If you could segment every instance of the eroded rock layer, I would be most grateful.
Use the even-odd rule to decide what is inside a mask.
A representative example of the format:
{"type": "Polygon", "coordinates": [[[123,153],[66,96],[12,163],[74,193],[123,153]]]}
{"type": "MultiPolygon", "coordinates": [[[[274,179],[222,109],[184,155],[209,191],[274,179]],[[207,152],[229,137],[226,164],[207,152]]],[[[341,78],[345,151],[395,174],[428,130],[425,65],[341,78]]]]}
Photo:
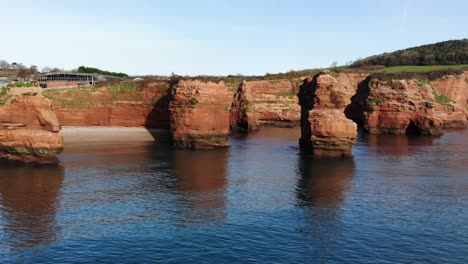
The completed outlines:
{"type": "Polygon", "coordinates": [[[206,82],[198,80],[180,80],[172,86],[171,90],[170,104],[169,108],[170,112],[170,126],[173,142],[176,147],[198,149],[204,149],[224,147],[228,147],[229,121],[229,112],[231,104],[231,97],[227,87],[222,81],[218,83],[212,82],[206,82]]]}
{"type": "Polygon", "coordinates": [[[362,123],[364,129],[370,133],[381,134],[405,134],[428,135],[441,135],[444,128],[466,127],[468,114],[467,108],[468,88],[468,83],[466,74],[443,76],[434,80],[424,79],[401,79],[370,77],[360,85],[356,95],[352,98],[352,103],[347,110],[352,109],[353,114],[346,114],[355,121],[362,123]]]}
{"type": "Polygon", "coordinates": [[[263,81],[243,81],[234,96],[234,99],[232,104],[230,122],[233,131],[246,132],[255,130],[262,125],[267,125],[283,127],[289,127],[296,126],[300,120],[300,108],[297,97],[297,89],[291,80],[265,80],[263,81]]]}
{"type": "Polygon", "coordinates": [[[15,160],[29,162],[52,163],[56,162],[56,156],[62,152],[63,148],[63,139],[60,131],[61,127],[55,114],[52,110],[51,102],[42,95],[42,89],[35,87],[30,87],[26,88],[13,88],[8,91],[4,90],[4,94],[0,95],[0,158],[11,160],[15,160]]]}

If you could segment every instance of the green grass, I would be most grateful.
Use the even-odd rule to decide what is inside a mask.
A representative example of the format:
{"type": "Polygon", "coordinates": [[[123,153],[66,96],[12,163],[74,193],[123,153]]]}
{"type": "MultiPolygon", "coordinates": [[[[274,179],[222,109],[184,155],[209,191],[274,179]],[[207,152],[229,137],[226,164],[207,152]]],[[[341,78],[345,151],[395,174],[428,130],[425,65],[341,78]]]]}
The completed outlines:
{"type": "Polygon", "coordinates": [[[123,100],[128,101],[138,101],[143,99],[144,95],[138,91],[138,88],[136,84],[132,82],[122,82],[120,83],[114,83],[110,84],[108,88],[108,92],[112,95],[112,100],[115,101],[123,100]]]}
{"type": "Polygon", "coordinates": [[[295,94],[291,91],[285,91],[287,92],[282,92],[278,94],[279,96],[283,97],[294,98],[295,94]]]}
{"type": "Polygon", "coordinates": [[[233,78],[226,78],[223,80],[227,86],[229,91],[234,93],[235,92],[237,91],[239,86],[243,79],[241,78],[237,78],[231,77],[233,78]]]}
{"type": "Polygon", "coordinates": [[[432,87],[433,86],[431,81],[430,80],[422,79],[423,80],[418,80],[417,84],[419,87],[423,87],[423,86],[427,85],[432,87]]]}
{"type": "Polygon", "coordinates": [[[125,105],[124,101],[132,102],[141,101],[144,99],[144,94],[140,92],[137,85],[131,82],[123,82],[121,83],[112,83],[107,86],[107,90],[111,96],[110,100],[106,97],[100,98],[93,98],[92,92],[97,91],[97,87],[92,86],[84,88],[77,88],[58,90],[47,90],[42,93],[47,98],[62,106],[75,107],[81,107],[101,105],[110,106],[118,106],[125,105]],[[62,92],[65,90],[65,96],[62,92]]]}
{"type": "Polygon", "coordinates": [[[2,98],[0,98],[0,105],[4,105],[11,97],[13,97],[12,95],[8,95],[2,98]]]}
{"type": "Polygon", "coordinates": [[[281,82],[281,80],[277,79],[272,79],[270,80],[266,80],[271,84],[277,84],[281,82]]]}
{"type": "Polygon", "coordinates": [[[457,70],[464,69],[468,69],[468,64],[461,64],[459,65],[443,65],[423,66],[396,66],[383,69],[378,71],[379,72],[387,73],[406,72],[421,72],[430,71],[441,70],[452,69],[457,70]]]}
{"type": "Polygon", "coordinates": [[[191,98],[189,102],[191,105],[195,105],[199,103],[199,101],[195,98],[191,98]]]}
{"type": "Polygon", "coordinates": [[[13,82],[15,83],[11,83],[6,86],[10,88],[23,87],[36,87],[39,85],[35,84],[22,82],[13,82]]]}
{"type": "Polygon", "coordinates": [[[450,106],[452,102],[445,94],[441,93],[434,92],[433,94],[435,98],[436,102],[444,106],[450,106]]]}
{"type": "Polygon", "coordinates": [[[324,69],[320,71],[320,74],[327,74],[335,78],[337,78],[339,74],[337,71],[328,69],[324,69]]]}
{"type": "Polygon", "coordinates": [[[216,144],[225,142],[227,139],[226,137],[220,136],[212,136],[214,137],[204,138],[197,138],[193,140],[194,142],[201,143],[211,143],[216,144]]]}
{"type": "Polygon", "coordinates": [[[0,95],[2,95],[6,94],[9,90],[11,88],[7,87],[4,87],[0,89],[0,95]]]}
{"type": "Polygon", "coordinates": [[[67,96],[70,97],[74,97],[72,98],[79,97],[90,97],[91,93],[90,94],[90,89],[86,88],[73,88],[67,91],[67,96]]]}
{"type": "Polygon", "coordinates": [[[383,100],[379,98],[371,98],[373,99],[368,99],[368,105],[378,105],[383,103],[383,100]]]}

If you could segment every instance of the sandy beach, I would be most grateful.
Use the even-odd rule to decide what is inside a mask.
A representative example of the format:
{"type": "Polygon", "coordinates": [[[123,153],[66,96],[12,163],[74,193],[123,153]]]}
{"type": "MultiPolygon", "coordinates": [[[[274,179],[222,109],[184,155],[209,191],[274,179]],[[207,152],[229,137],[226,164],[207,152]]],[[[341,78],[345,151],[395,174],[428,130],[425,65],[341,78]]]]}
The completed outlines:
{"type": "Polygon", "coordinates": [[[169,140],[169,131],[161,129],[149,129],[141,127],[85,127],[66,126],[61,127],[65,145],[76,144],[102,143],[121,142],[163,142],[169,140]]]}

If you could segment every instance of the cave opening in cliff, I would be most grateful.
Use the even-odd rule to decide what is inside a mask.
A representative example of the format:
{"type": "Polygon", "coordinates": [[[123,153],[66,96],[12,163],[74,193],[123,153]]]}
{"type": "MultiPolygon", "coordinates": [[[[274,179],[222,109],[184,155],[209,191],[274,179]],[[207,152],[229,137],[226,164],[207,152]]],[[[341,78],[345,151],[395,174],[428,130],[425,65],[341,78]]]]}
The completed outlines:
{"type": "Polygon", "coordinates": [[[422,134],[420,128],[419,129],[413,121],[411,121],[407,127],[405,133],[407,135],[411,135],[409,136],[416,135],[420,135],[422,134]]]}

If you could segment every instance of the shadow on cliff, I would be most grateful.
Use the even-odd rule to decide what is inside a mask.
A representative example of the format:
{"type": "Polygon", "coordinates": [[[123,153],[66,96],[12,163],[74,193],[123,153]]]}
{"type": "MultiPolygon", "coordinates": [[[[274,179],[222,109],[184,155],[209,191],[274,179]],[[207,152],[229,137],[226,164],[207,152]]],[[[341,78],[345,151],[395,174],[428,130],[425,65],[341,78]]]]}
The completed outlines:
{"type": "Polygon", "coordinates": [[[168,88],[161,97],[157,98],[153,104],[153,108],[146,118],[145,122],[145,126],[148,131],[152,136],[157,143],[169,144],[171,142],[170,131],[170,113],[169,108],[171,95],[170,92],[170,88],[168,88]]]}
{"type": "Polygon", "coordinates": [[[301,136],[299,140],[299,145],[302,152],[308,154],[312,153],[312,143],[311,139],[312,133],[311,124],[309,120],[309,112],[314,108],[315,104],[315,95],[317,83],[317,79],[319,75],[316,75],[312,78],[308,78],[304,79],[302,85],[299,86],[299,91],[297,95],[299,99],[299,104],[301,107],[301,117],[300,122],[301,132],[301,136]]]}
{"type": "Polygon", "coordinates": [[[56,224],[56,216],[58,208],[60,193],[62,186],[64,175],[64,171],[63,167],[55,165],[34,165],[2,164],[0,168],[0,201],[2,210],[2,214],[5,221],[2,228],[5,235],[2,242],[9,244],[13,247],[19,247],[30,248],[40,245],[47,245],[55,242],[60,231],[60,227],[56,224]]]}
{"type": "Polygon", "coordinates": [[[369,84],[372,76],[368,76],[364,81],[359,82],[356,92],[356,94],[351,97],[351,103],[346,107],[344,111],[346,118],[353,120],[357,124],[360,129],[363,125],[363,115],[368,99],[370,93],[369,84]]]}

